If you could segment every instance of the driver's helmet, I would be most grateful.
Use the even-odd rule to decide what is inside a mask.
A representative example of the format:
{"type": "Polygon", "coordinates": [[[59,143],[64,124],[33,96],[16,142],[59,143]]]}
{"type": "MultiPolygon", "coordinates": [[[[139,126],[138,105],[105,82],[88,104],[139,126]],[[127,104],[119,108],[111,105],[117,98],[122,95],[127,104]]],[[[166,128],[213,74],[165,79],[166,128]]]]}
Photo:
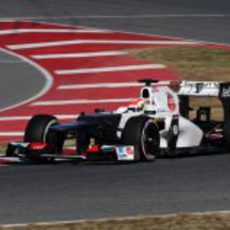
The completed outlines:
{"type": "Polygon", "coordinates": [[[129,103],[128,107],[131,108],[133,108],[131,107],[139,109],[143,110],[144,108],[144,103],[145,103],[143,99],[139,98],[138,98],[134,100],[130,103],[129,103]]]}
{"type": "Polygon", "coordinates": [[[119,107],[117,110],[115,110],[116,113],[120,113],[133,112],[140,112],[145,110],[146,101],[145,100],[140,98],[137,98],[132,101],[126,106],[119,107]]]}

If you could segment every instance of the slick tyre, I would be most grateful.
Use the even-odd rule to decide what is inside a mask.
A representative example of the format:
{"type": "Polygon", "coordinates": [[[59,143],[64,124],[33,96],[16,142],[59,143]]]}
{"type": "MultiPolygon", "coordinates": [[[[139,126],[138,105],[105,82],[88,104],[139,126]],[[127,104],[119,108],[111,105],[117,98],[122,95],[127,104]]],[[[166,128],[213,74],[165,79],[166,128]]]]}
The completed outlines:
{"type": "MultiPolygon", "coordinates": [[[[50,154],[54,154],[55,150],[60,151],[62,147],[61,145],[60,147],[61,140],[56,140],[59,138],[54,138],[54,134],[49,131],[49,128],[54,125],[58,124],[58,121],[56,117],[49,115],[35,115],[28,123],[25,132],[24,138],[24,142],[43,142],[49,144],[48,152],[46,153],[50,154]]],[[[44,161],[44,159],[42,159],[37,156],[31,155],[30,157],[30,155],[27,157],[31,159],[29,160],[38,161],[44,161]]]]}
{"type": "Polygon", "coordinates": [[[230,149],[230,120],[228,120],[224,122],[224,142],[225,146],[229,151],[230,149]]]}
{"type": "Polygon", "coordinates": [[[127,122],[123,132],[122,138],[122,142],[126,145],[133,145],[134,147],[134,152],[135,156],[134,157],[136,161],[152,161],[155,159],[159,152],[159,141],[160,143],[159,132],[157,126],[153,120],[147,117],[133,117],[127,122]]]}
{"type": "Polygon", "coordinates": [[[53,117],[55,116],[45,115],[35,115],[29,122],[27,125],[25,132],[24,139],[25,142],[47,142],[48,140],[48,129],[53,125],[58,124],[57,118],[53,117]]]}

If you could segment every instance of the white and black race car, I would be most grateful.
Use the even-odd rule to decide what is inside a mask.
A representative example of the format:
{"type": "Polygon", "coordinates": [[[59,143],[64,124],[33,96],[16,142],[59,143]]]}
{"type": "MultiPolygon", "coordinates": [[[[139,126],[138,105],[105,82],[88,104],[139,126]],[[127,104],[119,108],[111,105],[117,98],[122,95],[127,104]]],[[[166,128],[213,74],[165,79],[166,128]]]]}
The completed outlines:
{"type": "Polygon", "coordinates": [[[159,82],[149,79],[144,79],[139,81],[146,84],[140,91],[140,97],[125,107],[121,107],[112,112],[106,112],[101,109],[96,109],[94,113],[90,114],[81,113],[73,122],[61,124],[56,117],[49,115],[35,115],[28,123],[26,128],[23,142],[15,142],[9,143],[6,153],[7,156],[17,156],[21,158],[36,161],[51,160],[57,158],[67,157],[64,153],[64,142],[68,139],[72,139],[76,140],[74,155],[67,156],[72,159],[93,160],[100,159],[124,161],[137,161],[141,160],[152,161],[159,155],[167,155],[174,156],[181,152],[200,151],[223,151],[230,148],[230,83],[218,82],[198,82],[192,81],[170,82],[159,82]],[[210,115],[211,109],[208,105],[208,98],[213,97],[219,98],[223,105],[224,117],[223,121],[216,121],[211,119],[210,115]],[[196,111],[196,117],[192,119],[189,117],[190,109],[190,97],[207,97],[207,103],[196,111]]]}

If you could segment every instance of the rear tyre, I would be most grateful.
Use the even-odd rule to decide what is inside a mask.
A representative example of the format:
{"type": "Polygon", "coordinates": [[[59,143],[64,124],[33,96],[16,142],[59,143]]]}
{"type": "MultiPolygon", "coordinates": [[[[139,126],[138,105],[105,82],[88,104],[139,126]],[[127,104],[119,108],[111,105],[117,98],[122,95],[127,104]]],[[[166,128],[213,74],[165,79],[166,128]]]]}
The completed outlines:
{"type": "Polygon", "coordinates": [[[159,136],[159,132],[157,126],[153,120],[147,117],[132,117],[127,123],[123,132],[122,138],[122,142],[126,145],[133,145],[134,147],[134,152],[135,156],[134,157],[136,161],[141,160],[148,161],[152,161],[155,159],[159,152],[159,143],[160,139],[159,136]]]}
{"type": "Polygon", "coordinates": [[[227,149],[230,150],[230,120],[228,120],[224,122],[224,143],[227,149]]]}
{"type": "MultiPolygon", "coordinates": [[[[47,154],[54,154],[55,152],[59,152],[61,151],[64,140],[58,140],[61,138],[59,138],[51,132],[49,130],[50,127],[59,123],[56,117],[50,115],[46,115],[40,114],[42,115],[35,115],[28,123],[25,131],[24,140],[26,142],[43,142],[48,144],[47,154]]],[[[38,156],[36,156],[32,154],[27,157],[31,159],[29,160],[38,161],[44,161],[44,157],[43,159],[38,156]]],[[[52,159],[46,159],[49,161],[52,159]]]]}

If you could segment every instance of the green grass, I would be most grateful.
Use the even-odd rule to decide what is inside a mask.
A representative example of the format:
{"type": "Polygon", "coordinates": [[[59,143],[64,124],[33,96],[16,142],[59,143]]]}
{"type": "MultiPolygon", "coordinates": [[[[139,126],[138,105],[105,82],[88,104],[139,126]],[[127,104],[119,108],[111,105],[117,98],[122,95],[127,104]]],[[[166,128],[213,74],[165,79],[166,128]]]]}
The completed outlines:
{"type": "Polygon", "coordinates": [[[206,80],[215,81],[217,80],[230,81],[230,52],[219,49],[202,47],[166,47],[162,48],[150,48],[142,50],[131,50],[130,53],[133,56],[138,58],[156,61],[163,64],[167,65],[171,69],[176,70],[180,74],[183,79],[192,80],[206,80]]]}

